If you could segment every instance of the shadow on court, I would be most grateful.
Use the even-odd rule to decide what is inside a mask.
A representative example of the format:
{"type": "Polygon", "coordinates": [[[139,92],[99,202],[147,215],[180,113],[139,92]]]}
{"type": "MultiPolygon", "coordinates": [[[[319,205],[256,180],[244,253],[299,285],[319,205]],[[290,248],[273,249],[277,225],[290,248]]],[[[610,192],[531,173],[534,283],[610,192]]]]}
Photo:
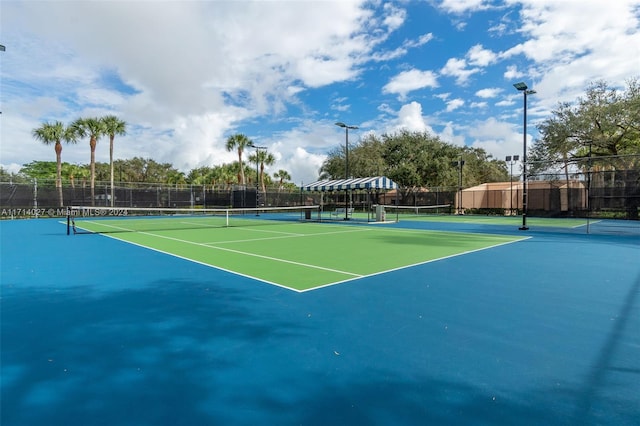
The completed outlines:
{"type": "Polygon", "coordinates": [[[640,417],[638,354],[639,294],[638,245],[628,239],[545,236],[535,235],[531,240],[300,294],[100,236],[74,238],[55,234],[57,223],[29,221],[2,226],[1,363],[1,424],[6,425],[386,425],[637,425],[640,417]],[[18,241],[21,246],[12,251],[7,243],[18,241]]]}

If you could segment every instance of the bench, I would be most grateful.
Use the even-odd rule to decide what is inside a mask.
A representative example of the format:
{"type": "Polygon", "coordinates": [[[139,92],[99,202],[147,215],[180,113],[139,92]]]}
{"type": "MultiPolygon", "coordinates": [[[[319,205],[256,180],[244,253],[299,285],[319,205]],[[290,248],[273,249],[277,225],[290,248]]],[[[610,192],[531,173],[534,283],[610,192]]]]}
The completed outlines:
{"type": "MultiPolygon", "coordinates": [[[[341,217],[345,217],[345,208],[336,208],[335,211],[331,212],[331,216],[335,216],[337,218],[341,217]]],[[[346,215],[347,217],[351,217],[353,213],[353,208],[348,208],[346,211],[346,215]]]]}

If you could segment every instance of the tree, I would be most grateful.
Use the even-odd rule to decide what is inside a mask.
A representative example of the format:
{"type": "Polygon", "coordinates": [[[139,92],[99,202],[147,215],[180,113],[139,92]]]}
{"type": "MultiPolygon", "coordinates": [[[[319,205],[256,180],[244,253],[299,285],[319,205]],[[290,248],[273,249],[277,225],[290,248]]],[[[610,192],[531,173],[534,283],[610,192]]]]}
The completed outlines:
{"type": "Polygon", "coordinates": [[[104,133],[109,136],[110,142],[110,176],[111,198],[111,205],[113,208],[115,199],[114,176],[114,165],[113,161],[114,141],[116,135],[121,136],[126,135],[126,123],[113,115],[109,115],[101,118],[104,129],[104,133]]]}
{"type": "Polygon", "coordinates": [[[76,178],[86,178],[88,175],[88,171],[86,167],[68,163],[63,163],[63,173],[68,177],[71,187],[75,189],[76,178]]]}
{"type": "Polygon", "coordinates": [[[227,151],[231,152],[235,149],[238,155],[239,173],[239,185],[245,185],[245,176],[242,158],[243,153],[245,148],[253,146],[253,142],[246,135],[238,133],[229,137],[226,143],[226,147],[227,151]]]}
{"type": "Polygon", "coordinates": [[[46,161],[33,161],[23,165],[20,170],[20,174],[22,174],[30,178],[34,179],[47,180],[54,180],[57,172],[57,167],[56,162],[46,161]]]}
{"type": "Polygon", "coordinates": [[[54,148],[56,155],[56,187],[58,191],[59,206],[63,208],[64,204],[62,186],[62,164],[61,160],[62,146],[62,141],[69,143],[76,143],[76,138],[72,131],[61,122],[57,121],[54,123],[44,123],[39,127],[33,130],[32,133],[35,139],[40,141],[46,145],[54,144],[54,148]]]}
{"type": "Polygon", "coordinates": [[[266,164],[268,166],[275,164],[275,158],[272,154],[265,150],[258,149],[255,154],[251,154],[249,157],[249,161],[254,164],[259,164],[259,182],[262,192],[266,194],[265,178],[264,169],[266,164]]]}
{"type": "MultiPolygon", "coordinates": [[[[533,173],[539,173],[552,170],[559,164],[564,170],[567,181],[570,167],[573,166],[586,172],[590,172],[595,168],[601,170],[612,170],[610,177],[620,174],[620,182],[624,182],[625,201],[629,214],[629,218],[637,218],[637,197],[635,193],[640,185],[633,177],[637,168],[640,151],[640,85],[637,78],[628,81],[626,89],[622,91],[612,88],[604,81],[593,83],[588,87],[585,96],[579,98],[573,103],[563,103],[544,121],[538,127],[541,136],[532,146],[533,173]]],[[[599,185],[606,185],[602,179],[599,185]]],[[[604,177],[600,173],[599,180],[604,177]]]]}
{"type": "Polygon", "coordinates": [[[89,137],[90,153],[91,153],[90,160],[90,181],[91,201],[91,205],[95,206],[95,151],[97,143],[100,137],[104,135],[105,133],[104,125],[101,119],[97,118],[79,118],[72,123],[70,127],[74,133],[74,137],[82,138],[87,136],[89,137]]]}
{"type": "Polygon", "coordinates": [[[171,170],[168,174],[167,179],[167,183],[171,184],[175,184],[176,188],[178,188],[178,186],[186,183],[186,177],[184,172],[179,171],[175,170],[171,170]]]}
{"type": "Polygon", "coordinates": [[[275,172],[273,176],[280,181],[278,185],[280,191],[283,188],[285,181],[289,181],[291,179],[291,175],[285,170],[281,169],[277,171],[279,172],[275,172]]]}
{"type": "MultiPolygon", "coordinates": [[[[505,163],[494,159],[482,149],[456,146],[442,141],[437,137],[425,132],[412,132],[403,130],[393,134],[384,134],[380,137],[369,135],[350,149],[349,168],[354,177],[363,177],[384,175],[395,181],[400,187],[401,198],[408,201],[410,192],[425,187],[440,187],[456,188],[459,183],[459,168],[455,164],[461,157],[466,162],[463,171],[463,185],[468,187],[487,182],[503,181],[509,179],[505,163]]],[[[337,179],[344,177],[345,163],[344,147],[337,147],[330,152],[320,170],[320,179],[337,179]]]]}

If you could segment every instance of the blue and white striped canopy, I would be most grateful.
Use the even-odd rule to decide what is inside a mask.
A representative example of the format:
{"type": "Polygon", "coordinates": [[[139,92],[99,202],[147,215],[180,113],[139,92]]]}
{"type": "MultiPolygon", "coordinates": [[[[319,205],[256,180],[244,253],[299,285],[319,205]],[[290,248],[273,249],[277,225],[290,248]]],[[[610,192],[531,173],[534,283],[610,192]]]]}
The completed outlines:
{"type": "Polygon", "coordinates": [[[377,177],[354,178],[350,179],[328,180],[317,181],[307,185],[302,186],[302,191],[329,191],[352,190],[361,190],[382,189],[386,190],[397,189],[397,184],[387,177],[381,176],[377,177]]]}

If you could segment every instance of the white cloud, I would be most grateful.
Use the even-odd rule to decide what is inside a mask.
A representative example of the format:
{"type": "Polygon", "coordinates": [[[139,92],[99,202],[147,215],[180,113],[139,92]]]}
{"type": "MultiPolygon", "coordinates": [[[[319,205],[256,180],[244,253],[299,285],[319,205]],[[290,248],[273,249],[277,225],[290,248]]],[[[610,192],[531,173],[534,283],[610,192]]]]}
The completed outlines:
{"type": "MultiPolygon", "coordinates": [[[[5,41],[10,55],[3,55],[3,78],[21,81],[34,92],[31,100],[25,101],[25,93],[4,93],[15,112],[19,102],[24,102],[18,118],[8,111],[4,112],[2,163],[9,164],[28,152],[44,161],[55,157],[30,137],[30,130],[43,120],[54,119],[69,121],[79,116],[116,111],[129,122],[129,135],[116,140],[116,158],[151,157],[160,162],[170,162],[184,170],[202,165],[214,165],[233,160],[223,147],[227,135],[246,119],[282,114],[298,95],[308,89],[356,78],[371,51],[404,21],[405,11],[394,7],[385,7],[380,22],[372,23],[372,11],[357,1],[343,2],[290,2],[284,7],[275,7],[269,2],[103,2],[87,3],[13,2],[3,6],[3,32],[15,38],[5,41]],[[7,147],[7,134],[15,134],[18,141],[7,147]],[[22,123],[20,129],[7,127],[10,116],[14,124],[22,123]],[[123,92],[123,82],[135,90],[123,92]],[[109,81],[113,75],[120,81],[109,81]]],[[[63,161],[88,163],[86,148],[78,146],[63,150],[63,161]]],[[[107,161],[108,150],[98,148],[97,161],[107,161]]],[[[285,164],[293,153],[289,151],[281,157],[285,164]]],[[[339,105],[342,112],[348,105],[339,105]]]]}
{"type": "Polygon", "coordinates": [[[441,73],[444,75],[455,77],[458,84],[462,84],[466,83],[470,76],[480,71],[478,68],[468,69],[466,60],[454,58],[450,58],[447,62],[445,66],[441,69],[441,73]]]}
{"type": "Polygon", "coordinates": [[[498,88],[485,88],[487,89],[482,89],[476,92],[475,95],[481,98],[493,98],[499,95],[503,90],[504,89],[498,88]]]}
{"type": "Polygon", "coordinates": [[[483,9],[487,7],[484,0],[443,0],[439,7],[450,13],[454,13],[458,14],[470,11],[483,9]]]}
{"type": "Polygon", "coordinates": [[[402,105],[393,118],[384,123],[384,127],[378,130],[381,133],[394,133],[401,130],[404,130],[420,132],[427,132],[435,134],[433,130],[426,121],[423,115],[422,106],[420,103],[414,101],[407,104],[402,105]]]}
{"type": "MultiPolygon", "coordinates": [[[[638,57],[640,42],[639,20],[638,11],[640,4],[639,0],[618,0],[604,3],[600,0],[570,1],[540,0],[525,0],[517,3],[522,3],[520,20],[524,23],[520,31],[525,41],[503,52],[501,57],[511,60],[516,56],[521,55],[533,61],[538,82],[531,82],[535,86],[547,105],[564,100],[573,100],[582,93],[590,82],[603,79],[609,81],[622,81],[627,78],[638,74],[638,57]]],[[[508,68],[505,78],[521,78],[524,74],[518,75],[517,68],[508,68]]]]}
{"type": "Polygon", "coordinates": [[[443,141],[449,143],[453,144],[457,146],[465,146],[465,139],[463,135],[456,135],[455,132],[454,123],[450,122],[447,122],[442,131],[438,135],[443,141]]]}
{"type": "Polygon", "coordinates": [[[504,78],[507,80],[512,80],[519,79],[524,76],[524,73],[523,73],[519,71],[517,66],[513,65],[509,65],[504,73],[504,78]]]}
{"type": "Polygon", "coordinates": [[[487,49],[483,48],[483,45],[477,44],[470,49],[467,53],[467,57],[470,64],[476,66],[485,67],[495,62],[498,56],[493,52],[487,49]]]}
{"type": "Polygon", "coordinates": [[[522,151],[522,129],[511,123],[500,121],[492,117],[483,121],[479,121],[470,126],[467,135],[471,141],[471,146],[484,149],[488,153],[498,160],[503,160],[506,155],[521,155],[522,151]]]}
{"type": "Polygon", "coordinates": [[[398,28],[403,25],[406,18],[406,10],[397,7],[390,3],[386,3],[383,7],[387,14],[383,22],[388,27],[390,31],[396,30],[398,28]]]}
{"type": "Polygon", "coordinates": [[[427,87],[438,87],[437,76],[431,71],[422,71],[415,69],[404,71],[392,78],[383,88],[383,93],[397,94],[404,99],[409,92],[427,87]]]}
{"type": "Polygon", "coordinates": [[[457,99],[453,99],[447,102],[447,104],[446,111],[449,112],[453,111],[459,108],[465,104],[465,100],[458,98],[457,99]]]}

